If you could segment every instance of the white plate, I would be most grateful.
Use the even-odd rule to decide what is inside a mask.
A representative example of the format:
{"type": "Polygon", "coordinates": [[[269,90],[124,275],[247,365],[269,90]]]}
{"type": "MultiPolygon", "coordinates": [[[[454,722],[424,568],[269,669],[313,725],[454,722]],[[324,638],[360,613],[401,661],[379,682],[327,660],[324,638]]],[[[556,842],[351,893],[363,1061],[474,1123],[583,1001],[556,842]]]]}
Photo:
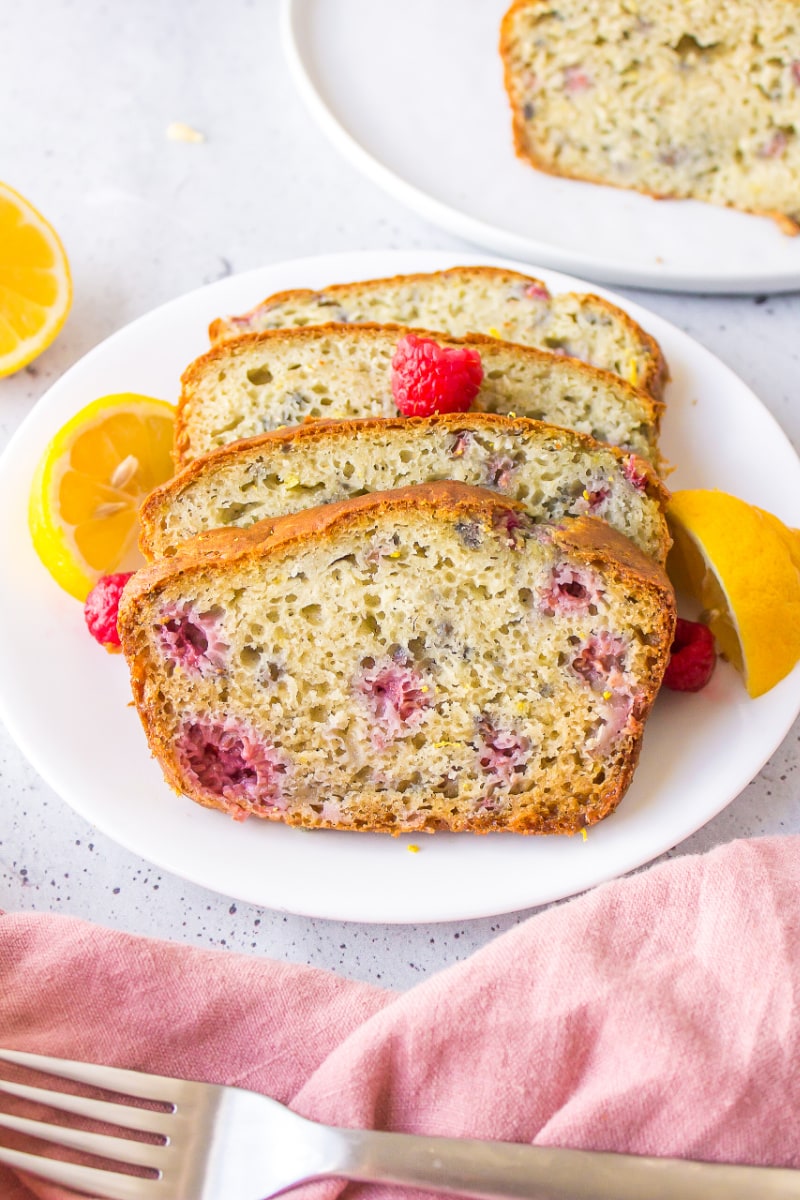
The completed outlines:
{"type": "Polygon", "coordinates": [[[503,86],[498,44],[500,20],[511,0],[405,0],[400,6],[377,0],[283,0],[284,43],[294,78],[312,114],[337,148],[370,179],[431,222],[492,251],[612,283],[670,290],[727,292],[784,291],[800,288],[800,238],[786,237],[772,221],[697,202],[659,201],[631,192],[552,177],[536,171],[515,157],[512,145],[510,111],[503,86]]]}
{"type": "MultiPolygon", "coordinates": [[[[90,642],[79,605],[54,584],[31,548],[25,509],[32,472],[47,441],[69,416],[98,395],[131,390],[175,400],[181,370],[206,347],[205,326],[216,315],[244,310],[272,292],[296,286],[318,287],[343,280],[446,268],[463,261],[463,255],[419,252],[380,252],[336,255],[285,263],[227,279],[169,303],[124,328],[81,360],[41,398],[0,461],[0,716],[39,773],[83,816],[112,838],[162,868],[230,896],[307,915],[362,921],[409,922],[470,918],[518,909],[561,898],[633,868],[671,847],[705,823],[741,791],[777,747],[800,708],[800,668],[771,692],[753,703],[731,668],[721,663],[709,687],[698,695],[662,694],[649,723],[635,782],[616,814],[582,838],[523,838],[510,835],[401,837],[298,830],[251,820],[243,826],[171,793],[149,753],[130,696],[125,663],[90,642]]],[[[732,372],[680,331],[648,312],[612,296],[660,340],[672,369],[663,439],[664,452],[677,465],[673,486],[720,486],[800,526],[800,462],[771,416],[732,372]]],[[[582,289],[582,282],[542,270],[541,276],[553,290],[582,289]]]]}

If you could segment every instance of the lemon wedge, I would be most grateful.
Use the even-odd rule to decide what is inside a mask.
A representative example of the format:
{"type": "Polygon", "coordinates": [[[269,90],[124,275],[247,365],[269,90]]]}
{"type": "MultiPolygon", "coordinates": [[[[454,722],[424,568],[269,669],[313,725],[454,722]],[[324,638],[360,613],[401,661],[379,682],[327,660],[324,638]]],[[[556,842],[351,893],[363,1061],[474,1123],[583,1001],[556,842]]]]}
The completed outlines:
{"type": "Polygon", "coordinates": [[[26,365],[53,341],[65,321],[72,299],[72,285],[67,257],[58,236],[42,215],[23,197],[5,184],[0,183],[0,376],[11,374],[26,365]]]}
{"type": "Polygon", "coordinates": [[[666,565],[673,584],[693,596],[699,603],[723,653],[742,674],[750,697],[759,697],[786,676],[800,659],[800,531],[788,528],[774,515],[721,491],[700,489],[675,492],[666,511],[674,541],[666,565]]]}
{"type": "Polygon", "coordinates": [[[141,395],[124,393],[103,397],[86,406],[61,428],[44,451],[32,482],[29,506],[29,524],[34,546],[46,569],[65,590],[83,602],[100,575],[136,569],[143,561],[137,549],[139,504],[147,493],[173,475],[172,448],[174,407],[166,402],[141,395]]]}

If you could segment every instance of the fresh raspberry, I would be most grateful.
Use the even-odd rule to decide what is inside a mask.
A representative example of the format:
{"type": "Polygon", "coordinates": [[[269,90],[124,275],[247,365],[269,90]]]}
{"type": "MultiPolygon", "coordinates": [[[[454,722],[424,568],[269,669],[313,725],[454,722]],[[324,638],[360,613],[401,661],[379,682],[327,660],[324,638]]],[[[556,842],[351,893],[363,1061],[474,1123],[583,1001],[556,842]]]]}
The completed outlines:
{"type": "Polygon", "coordinates": [[[663,679],[664,686],[673,690],[695,692],[701,690],[709,682],[716,663],[716,656],[713,636],[708,627],[703,624],[678,618],[675,634],[671,649],[671,657],[663,679]]]}
{"type": "Polygon", "coordinates": [[[84,614],[87,626],[92,636],[110,652],[116,652],[120,645],[120,639],[117,627],[118,610],[123,589],[133,572],[106,575],[100,577],[88,595],[84,607],[84,614]]]}
{"type": "Polygon", "coordinates": [[[483,378],[483,371],[479,353],[470,347],[450,348],[441,346],[435,341],[409,334],[399,340],[392,362],[391,388],[397,407],[405,416],[428,416],[435,413],[466,412],[478,392],[483,378]]]}

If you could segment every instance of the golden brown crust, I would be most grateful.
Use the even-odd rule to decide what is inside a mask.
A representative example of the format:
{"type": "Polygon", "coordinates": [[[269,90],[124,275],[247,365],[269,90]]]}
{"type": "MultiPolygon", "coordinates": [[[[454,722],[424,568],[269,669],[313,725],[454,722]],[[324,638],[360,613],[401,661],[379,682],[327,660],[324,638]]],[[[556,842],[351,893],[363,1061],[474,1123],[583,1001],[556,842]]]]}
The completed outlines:
{"type": "MultiPolygon", "coordinates": [[[[535,169],[555,177],[568,178],[603,186],[613,187],[619,190],[632,190],[658,200],[692,199],[692,195],[681,196],[655,192],[632,184],[624,184],[605,178],[562,169],[537,154],[528,137],[528,124],[524,118],[522,108],[515,98],[514,74],[510,64],[514,34],[513,25],[518,10],[530,8],[532,0],[514,0],[501,21],[499,49],[503,65],[504,84],[512,115],[512,128],[514,147],[517,157],[535,169]]],[[[787,214],[768,209],[752,209],[727,201],[723,206],[754,215],[772,219],[786,236],[797,236],[800,232],[800,224],[787,214]]],[[[663,394],[663,388],[669,378],[665,360],[661,357],[663,372],[660,389],[652,394],[659,396],[663,394]]],[[[538,0],[542,7],[546,7],[546,0],[538,0]]]]}
{"type": "MultiPolygon", "coordinates": [[[[452,481],[437,481],[384,492],[372,493],[263,521],[244,529],[228,527],[206,531],[187,541],[173,558],[154,562],[137,571],[125,587],[118,623],[124,651],[129,612],[140,598],[161,585],[198,569],[221,570],[295,544],[300,545],[340,527],[366,527],[373,518],[389,513],[399,516],[408,511],[426,510],[455,519],[469,514],[506,509],[524,513],[524,505],[491,491],[452,481]]],[[[604,556],[616,559],[626,574],[646,579],[650,585],[673,592],[664,568],[649,558],[626,537],[596,518],[579,516],[562,525],[540,527],[551,534],[554,542],[572,550],[589,563],[604,556]]]]}
{"type": "MultiPolygon", "coordinates": [[[[440,518],[482,517],[487,524],[498,511],[524,511],[522,506],[490,491],[453,482],[436,482],[384,493],[376,493],[263,522],[246,530],[217,530],[197,536],[172,559],[151,564],[133,575],[123,594],[118,624],[123,648],[130,668],[134,699],[151,748],[175,791],[185,793],[187,788],[174,757],[174,748],[159,727],[157,715],[145,700],[145,665],[137,653],[136,630],[139,612],[146,600],[170,583],[198,571],[216,573],[293,548],[340,529],[366,527],[379,516],[427,509],[440,518]]],[[[664,570],[620,534],[592,517],[577,517],[566,526],[540,527],[545,537],[591,566],[611,569],[630,589],[648,589],[656,596],[659,627],[653,635],[658,652],[654,656],[649,678],[643,681],[631,724],[615,750],[613,781],[588,804],[559,816],[521,815],[499,822],[490,815],[455,817],[446,826],[452,831],[481,833],[503,831],[530,834],[573,833],[599,821],[613,811],[628,788],[638,759],[645,720],[656,696],[666,664],[675,624],[674,592],[664,570]]],[[[353,830],[362,827],[372,832],[404,832],[391,822],[371,818],[361,826],[264,810],[258,817],[306,827],[353,830]]],[[[230,812],[232,803],[204,791],[192,790],[192,798],[204,806],[230,812]]],[[[413,832],[434,832],[442,823],[433,822],[413,832]]],[[[365,793],[363,800],[380,802],[382,796],[365,793]]],[[[516,798],[522,802],[535,797],[531,792],[516,798]]]]}
{"type": "MultiPolygon", "coordinates": [[[[371,280],[331,285],[322,289],[292,289],[270,295],[245,313],[236,317],[218,318],[209,325],[209,340],[214,344],[232,338],[231,327],[238,321],[245,323],[253,317],[275,305],[296,302],[305,302],[323,294],[333,300],[345,299],[379,287],[389,287],[406,283],[423,283],[432,279],[458,275],[464,272],[496,282],[503,281],[513,284],[538,285],[543,286],[542,281],[508,269],[489,266],[476,265],[454,267],[438,272],[409,274],[371,280]]],[[[623,310],[593,293],[574,293],[583,304],[602,307],[620,321],[634,338],[640,342],[648,358],[647,369],[638,386],[659,401],[662,397],[665,385],[669,378],[668,368],[659,344],[623,310]]]]}
{"type": "Polygon", "coordinates": [[[399,515],[408,510],[426,508],[453,512],[474,500],[490,497],[494,503],[521,511],[523,507],[512,501],[506,502],[495,493],[448,481],[397,489],[390,492],[373,493],[262,521],[243,529],[229,527],[205,531],[186,542],[174,557],[150,564],[137,571],[126,586],[120,608],[119,629],[122,634],[129,605],[133,600],[159,586],[163,581],[184,575],[199,565],[226,567],[274,550],[291,542],[304,543],[336,527],[340,521],[347,525],[367,524],[373,515],[391,512],[399,515]]]}
{"type": "MultiPolygon", "coordinates": [[[[149,493],[140,510],[140,530],[139,547],[146,558],[152,559],[155,528],[160,511],[173,503],[183,490],[208,471],[218,469],[243,457],[257,457],[263,448],[310,442],[323,442],[331,438],[346,441],[384,432],[388,429],[446,429],[455,434],[466,427],[514,433],[533,429],[565,436],[588,453],[601,445],[588,435],[525,418],[475,412],[466,414],[443,414],[431,417],[410,417],[321,420],[275,430],[226,445],[192,460],[172,478],[149,493]]],[[[632,457],[638,474],[644,478],[646,492],[664,511],[671,495],[651,464],[641,458],[602,444],[603,450],[610,451],[621,466],[632,457]]]]}
{"type": "Polygon", "coordinates": [[[209,326],[209,340],[213,343],[230,337],[230,324],[238,321],[245,322],[265,310],[276,305],[311,300],[321,295],[334,298],[357,295],[377,287],[390,287],[401,284],[420,283],[436,278],[459,274],[465,270],[488,279],[495,280],[500,277],[515,281],[525,281],[545,286],[542,281],[516,272],[489,266],[475,265],[471,266],[459,266],[436,272],[403,274],[375,279],[330,285],[320,289],[289,289],[269,295],[245,313],[232,317],[214,319],[209,326]]]}
{"type": "MultiPolygon", "coordinates": [[[[218,343],[190,364],[181,375],[181,391],[176,410],[173,457],[177,467],[185,465],[191,454],[191,442],[188,427],[188,416],[194,400],[195,389],[209,368],[255,346],[280,347],[294,343],[308,343],[333,337],[364,342],[384,340],[387,330],[399,339],[412,331],[410,327],[393,324],[383,325],[372,323],[350,324],[332,322],[323,326],[293,327],[242,334],[218,343]]],[[[481,334],[470,334],[463,338],[457,338],[441,332],[414,329],[445,346],[473,346],[489,356],[500,347],[502,353],[508,353],[510,347],[524,361],[546,364],[554,371],[563,370],[565,365],[583,375],[587,382],[597,382],[607,387],[620,388],[645,409],[653,429],[658,433],[665,405],[660,396],[668,376],[665,362],[656,343],[651,339],[659,364],[660,376],[651,380],[659,393],[658,397],[648,388],[631,385],[619,376],[569,356],[505,341],[481,334]]],[[[607,308],[615,315],[619,312],[600,297],[595,297],[599,306],[607,308]]],[[[639,328],[625,314],[625,320],[635,329],[639,328]]]]}

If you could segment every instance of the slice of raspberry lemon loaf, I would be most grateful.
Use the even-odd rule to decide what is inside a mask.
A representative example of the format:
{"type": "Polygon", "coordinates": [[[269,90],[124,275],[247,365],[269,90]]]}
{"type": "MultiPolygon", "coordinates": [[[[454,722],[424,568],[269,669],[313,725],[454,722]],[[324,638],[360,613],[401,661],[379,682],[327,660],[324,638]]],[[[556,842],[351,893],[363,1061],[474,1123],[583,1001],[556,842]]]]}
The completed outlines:
{"type": "MultiPolygon", "coordinates": [[[[175,429],[175,459],[180,466],[222,445],[307,419],[383,417],[397,416],[395,363],[400,348],[419,340],[405,328],[390,326],[335,325],[250,334],[219,345],[190,365],[183,375],[175,429]]],[[[479,385],[471,404],[472,409],[524,416],[575,429],[658,463],[657,437],[662,403],[612,374],[566,357],[479,336],[461,340],[427,334],[420,338],[427,345],[477,360],[479,385]]]]}
{"type": "Polygon", "coordinates": [[[152,751],[172,786],[201,804],[242,819],[250,815],[301,826],[374,831],[574,832],[612,812],[631,781],[647,716],[665,670],[674,628],[674,596],[664,570],[603,522],[580,516],[563,527],[535,525],[519,506],[489,491],[441,482],[360,497],[240,530],[218,530],[195,538],[174,558],[158,561],[134,575],[123,595],[119,624],[135,700],[152,751]]]}
{"type": "Polygon", "coordinates": [[[642,191],[663,197],[687,197],[769,215],[791,235],[800,231],[800,4],[795,0],[610,0],[592,5],[582,0],[517,0],[503,19],[501,41],[517,154],[544,171],[642,191]]]}
{"type": "Polygon", "coordinates": [[[198,533],[220,526],[248,527],[258,521],[371,492],[445,479],[491,488],[521,502],[535,521],[551,521],[584,513],[604,519],[635,542],[645,553],[663,562],[670,544],[664,513],[669,494],[652,468],[645,461],[571,431],[525,419],[482,413],[458,413],[425,418],[374,418],[357,421],[317,421],[261,435],[226,447],[195,460],[169,482],[152,492],[140,510],[140,547],[148,559],[174,554],[181,543],[198,533]]]}
{"type": "Polygon", "coordinates": [[[279,293],[266,298],[248,313],[214,320],[209,331],[213,343],[252,331],[329,323],[393,323],[460,336],[481,333],[577,358],[614,373],[660,398],[669,373],[657,342],[617,306],[593,294],[563,293],[552,295],[541,281],[500,267],[466,266],[443,271],[334,285],[318,292],[303,289],[279,293]]]}

